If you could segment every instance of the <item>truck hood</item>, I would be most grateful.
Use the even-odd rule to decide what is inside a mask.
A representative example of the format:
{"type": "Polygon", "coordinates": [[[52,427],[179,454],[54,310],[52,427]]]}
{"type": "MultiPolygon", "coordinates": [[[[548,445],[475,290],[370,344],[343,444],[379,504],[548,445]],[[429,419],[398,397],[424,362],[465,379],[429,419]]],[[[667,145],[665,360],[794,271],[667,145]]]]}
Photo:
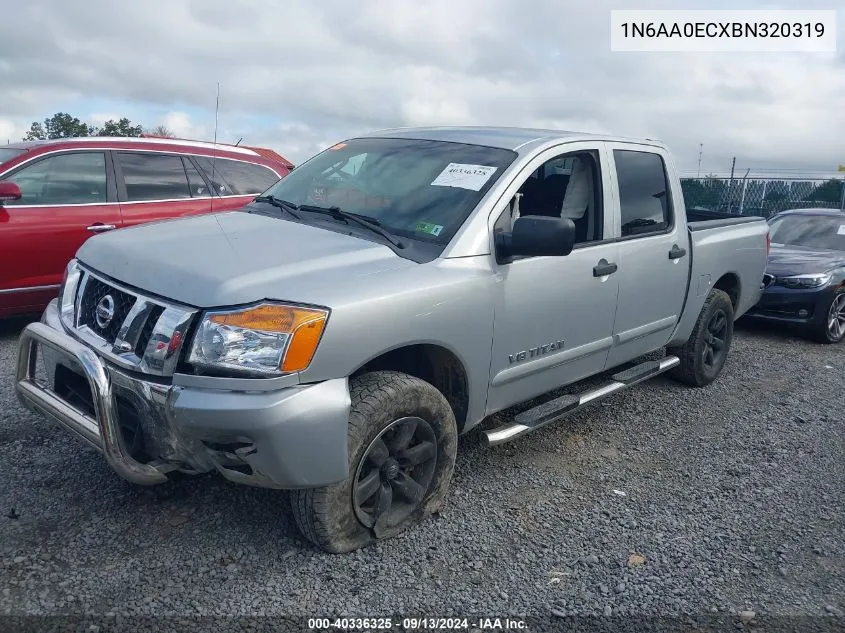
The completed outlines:
{"type": "Polygon", "coordinates": [[[366,276],[393,269],[419,265],[394,254],[388,247],[349,235],[257,214],[234,211],[151,223],[99,235],[89,239],[76,254],[82,263],[121,282],[169,299],[202,308],[234,305],[266,299],[308,301],[319,287],[345,285],[366,276]]]}
{"type": "Polygon", "coordinates": [[[805,274],[822,273],[832,268],[845,265],[845,252],[788,245],[772,244],[766,272],[775,276],[781,276],[805,274]]]}

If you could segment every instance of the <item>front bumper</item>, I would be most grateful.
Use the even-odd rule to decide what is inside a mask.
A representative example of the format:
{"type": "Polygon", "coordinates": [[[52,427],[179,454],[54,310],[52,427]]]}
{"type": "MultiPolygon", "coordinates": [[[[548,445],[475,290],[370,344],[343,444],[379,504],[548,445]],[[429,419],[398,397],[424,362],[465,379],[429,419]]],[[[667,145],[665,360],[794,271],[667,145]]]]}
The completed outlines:
{"type": "Polygon", "coordinates": [[[811,328],[824,324],[826,316],[835,288],[831,286],[825,286],[814,288],[799,289],[773,285],[766,288],[757,304],[748,311],[744,316],[753,319],[786,324],[800,327],[811,328]]]}
{"type": "Polygon", "coordinates": [[[267,391],[207,388],[175,386],[164,380],[134,375],[113,366],[63,330],[54,300],[45,311],[42,322],[28,325],[20,335],[16,383],[17,395],[25,407],[57,422],[102,452],[113,471],[132,483],[144,485],[163,483],[171,471],[198,473],[216,470],[228,479],[244,484],[274,488],[304,488],[324,486],[345,479],[348,473],[347,428],[351,402],[346,378],[267,391]],[[82,376],[90,391],[91,408],[84,410],[54,389],[58,366],[82,376]],[[47,382],[37,380],[36,373],[39,351],[47,371],[47,382]],[[142,438],[140,452],[126,434],[128,425],[142,438]]]}

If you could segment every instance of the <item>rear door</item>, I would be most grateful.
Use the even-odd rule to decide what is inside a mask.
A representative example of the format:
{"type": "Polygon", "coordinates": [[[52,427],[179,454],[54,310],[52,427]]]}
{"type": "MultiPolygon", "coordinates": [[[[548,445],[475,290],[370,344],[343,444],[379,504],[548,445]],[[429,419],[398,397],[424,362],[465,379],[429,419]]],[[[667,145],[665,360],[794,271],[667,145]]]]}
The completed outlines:
{"type": "Polygon", "coordinates": [[[46,154],[14,168],[0,178],[17,183],[23,194],[21,200],[6,202],[0,209],[0,312],[8,314],[42,309],[57,292],[66,265],[83,243],[94,234],[116,228],[122,224],[109,152],[102,150],[75,150],[46,154]]]}
{"type": "Polygon", "coordinates": [[[613,198],[618,205],[615,216],[620,219],[618,226],[618,273],[619,295],[613,334],[614,346],[609,355],[607,365],[612,367],[659,348],[667,342],[680,316],[686,293],[689,270],[688,237],[683,221],[677,221],[674,208],[681,207],[680,201],[674,200],[668,173],[669,155],[660,147],[608,143],[609,158],[613,166],[610,172],[616,194],[613,198]]]}
{"type": "Polygon", "coordinates": [[[152,221],[209,212],[211,208],[211,196],[209,186],[189,157],[177,154],[148,151],[114,151],[114,162],[117,180],[117,188],[124,225],[130,226],[152,221]]]}

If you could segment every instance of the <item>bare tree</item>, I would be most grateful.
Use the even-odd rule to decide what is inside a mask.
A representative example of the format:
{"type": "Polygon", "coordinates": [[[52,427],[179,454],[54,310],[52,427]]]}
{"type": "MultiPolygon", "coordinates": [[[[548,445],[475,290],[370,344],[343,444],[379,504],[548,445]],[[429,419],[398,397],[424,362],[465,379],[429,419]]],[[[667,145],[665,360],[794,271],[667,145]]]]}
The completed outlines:
{"type": "Polygon", "coordinates": [[[159,125],[147,131],[146,133],[154,136],[170,138],[175,138],[174,133],[168,129],[165,125],[159,125]]]}

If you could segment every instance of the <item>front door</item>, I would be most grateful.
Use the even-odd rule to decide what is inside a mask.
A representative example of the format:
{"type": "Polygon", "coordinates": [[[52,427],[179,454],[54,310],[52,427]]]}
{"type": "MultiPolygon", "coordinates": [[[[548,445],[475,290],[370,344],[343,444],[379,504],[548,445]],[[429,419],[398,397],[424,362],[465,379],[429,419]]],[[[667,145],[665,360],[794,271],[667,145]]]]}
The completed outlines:
{"type": "Polygon", "coordinates": [[[685,227],[676,221],[674,211],[683,202],[673,199],[667,173],[668,156],[660,148],[643,146],[642,151],[632,151],[630,145],[616,147],[608,143],[614,168],[611,174],[618,192],[620,224],[618,263],[619,299],[614,327],[614,346],[607,361],[610,368],[660,348],[668,341],[680,316],[686,294],[689,271],[688,234],[685,227]]]}
{"type": "Polygon", "coordinates": [[[17,183],[22,193],[21,200],[6,202],[0,209],[0,310],[7,314],[42,309],[57,293],[66,266],[86,240],[97,233],[121,226],[120,210],[116,200],[112,173],[106,153],[102,151],[75,151],[52,154],[22,165],[1,178],[17,183]]]}
{"type": "MultiPolygon", "coordinates": [[[[525,170],[517,197],[520,215],[545,215],[571,218],[576,225],[576,244],[570,255],[559,257],[525,257],[496,267],[498,278],[488,404],[488,414],[598,372],[604,368],[611,344],[618,289],[618,276],[614,271],[618,250],[615,241],[607,238],[613,230],[612,217],[603,202],[611,197],[603,175],[607,168],[606,159],[595,146],[579,143],[565,145],[565,154],[558,148],[540,156],[525,170]]],[[[508,228],[512,216],[506,206],[497,220],[495,230],[508,228]]]]}

